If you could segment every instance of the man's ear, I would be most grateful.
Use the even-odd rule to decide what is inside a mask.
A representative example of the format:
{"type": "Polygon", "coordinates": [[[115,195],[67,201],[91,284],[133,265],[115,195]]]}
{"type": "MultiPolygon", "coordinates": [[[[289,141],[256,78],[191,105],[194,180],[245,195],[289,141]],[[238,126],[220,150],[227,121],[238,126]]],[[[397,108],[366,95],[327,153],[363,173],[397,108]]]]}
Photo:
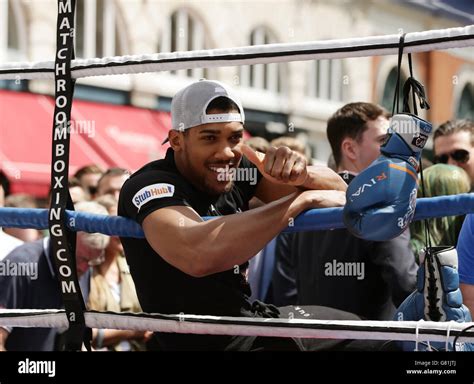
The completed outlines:
{"type": "Polygon", "coordinates": [[[348,159],[353,162],[358,158],[358,150],[357,145],[354,139],[347,137],[342,141],[341,146],[341,151],[342,157],[344,157],[348,159]]]}
{"type": "Polygon", "coordinates": [[[170,145],[173,149],[175,152],[180,151],[183,147],[184,136],[181,131],[172,130],[170,131],[169,132],[169,137],[168,135],[170,145]]]}

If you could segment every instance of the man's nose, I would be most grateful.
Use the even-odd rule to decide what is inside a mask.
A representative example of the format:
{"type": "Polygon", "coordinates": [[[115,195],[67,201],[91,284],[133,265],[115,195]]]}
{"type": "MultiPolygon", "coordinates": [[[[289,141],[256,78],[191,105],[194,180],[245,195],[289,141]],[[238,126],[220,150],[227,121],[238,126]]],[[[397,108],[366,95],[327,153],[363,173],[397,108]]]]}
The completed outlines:
{"type": "Polygon", "coordinates": [[[228,145],[223,145],[225,146],[222,146],[216,155],[216,157],[220,159],[225,160],[233,159],[235,156],[235,154],[232,148],[228,145]]]}

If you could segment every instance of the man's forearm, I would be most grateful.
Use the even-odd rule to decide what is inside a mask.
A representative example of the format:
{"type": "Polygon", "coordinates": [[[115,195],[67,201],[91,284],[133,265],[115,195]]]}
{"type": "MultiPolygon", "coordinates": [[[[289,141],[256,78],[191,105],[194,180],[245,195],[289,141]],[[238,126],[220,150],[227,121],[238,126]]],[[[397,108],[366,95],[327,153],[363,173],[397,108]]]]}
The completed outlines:
{"type": "Polygon", "coordinates": [[[295,193],[259,208],[242,213],[225,216],[202,223],[197,223],[189,228],[184,229],[188,248],[192,252],[191,258],[196,262],[196,276],[203,276],[231,269],[247,261],[256,254],[274,237],[282,230],[287,227],[291,220],[305,209],[301,199],[297,199],[298,194],[295,193]]]}
{"type": "Polygon", "coordinates": [[[147,240],[153,249],[167,262],[185,273],[194,277],[200,277],[229,270],[233,268],[238,272],[237,266],[247,261],[257,253],[274,237],[286,227],[291,224],[293,219],[303,211],[307,209],[341,206],[345,204],[345,193],[341,191],[325,190],[296,192],[258,208],[242,213],[224,216],[204,222],[196,212],[188,207],[176,206],[160,209],[147,216],[143,222],[143,227],[147,240]]]}
{"type": "Polygon", "coordinates": [[[335,172],[329,168],[321,165],[315,166],[308,166],[307,169],[308,174],[306,179],[304,183],[299,188],[306,190],[334,190],[347,191],[347,185],[341,177],[335,172]]]}

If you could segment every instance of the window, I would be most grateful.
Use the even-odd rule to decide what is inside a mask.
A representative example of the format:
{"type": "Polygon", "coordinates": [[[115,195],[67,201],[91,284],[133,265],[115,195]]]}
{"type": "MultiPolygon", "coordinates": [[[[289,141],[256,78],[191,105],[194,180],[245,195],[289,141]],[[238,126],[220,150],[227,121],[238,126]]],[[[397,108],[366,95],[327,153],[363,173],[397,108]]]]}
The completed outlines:
{"type": "Polygon", "coordinates": [[[80,84],[76,84],[74,92],[74,98],[96,102],[111,104],[122,105],[126,105],[130,104],[130,94],[127,92],[119,90],[104,88],[80,84]]]}
{"type": "MultiPolygon", "coordinates": [[[[18,0],[0,0],[0,61],[24,61],[27,59],[26,50],[26,23],[21,4],[18,0]]],[[[28,90],[28,81],[21,80],[19,76],[14,80],[0,80],[0,88],[21,91],[28,90]]]]}
{"type": "MultiPolygon", "coordinates": [[[[390,71],[387,77],[382,97],[380,104],[389,111],[391,112],[393,107],[393,103],[397,81],[397,68],[395,67],[390,70],[390,71]]],[[[406,77],[402,72],[400,78],[399,103],[399,111],[403,111],[403,92],[402,94],[403,85],[406,81],[406,77]]],[[[411,99],[411,95],[409,101],[411,109],[412,104],[411,99]]]]}
{"type": "Polygon", "coordinates": [[[336,101],[343,101],[343,90],[344,82],[342,61],[337,59],[335,60],[329,59],[331,60],[324,59],[326,60],[317,60],[313,62],[310,71],[308,85],[308,96],[315,98],[336,101]]]}
{"type": "MultiPolygon", "coordinates": [[[[240,71],[241,85],[247,87],[270,91],[276,93],[283,93],[283,64],[271,63],[273,64],[260,64],[240,67],[240,71]]],[[[272,44],[277,42],[275,37],[264,27],[258,27],[251,32],[250,39],[250,45],[272,44]]]]}
{"type": "Polygon", "coordinates": [[[12,5],[8,2],[8,14],[7,45],[7,50],[20,50],[19,35],[17,25],[16,17],[14,13],[12,5]]]}
{"type": "MultiPolygon", "coordinates": [[[[197,18],[190,14],[189,10],[183,9],[179,9],[172,14],[163,35],[160,48],[161,52],[170,52],[183,51],[200,50],[208,48],[206,42],[204,28],[204,24],[197,18]]],[[[171,74],[180,76],[198,78],[208,77],[208,71],[203,68],[194,68],[194,69],[171,71],[171,74]]]]}
{"type": "Polygon", "coordinates": [[[0,59],[7,61],[20,61],[26,59],[26,25],[21,3],[17,1],[9,0],[0,0],[0,59]]]}
{"type": "Polygon", "coordinates": [[[126,45],[126,27],[124,22],[121,18],[115,0],[78,0],[76,8],[76,27],[77,31],[76,38],[76,56],[83,58],[118,56],[122,55],[127,52],[126,45]]]}
{"type": "Polygon", "coordinates": [[[474,120],[474,83],[467,83],[464,87],[462,91],[458,106],[457,108],[456,117],[460,119],[467,119],[474,120]]]}

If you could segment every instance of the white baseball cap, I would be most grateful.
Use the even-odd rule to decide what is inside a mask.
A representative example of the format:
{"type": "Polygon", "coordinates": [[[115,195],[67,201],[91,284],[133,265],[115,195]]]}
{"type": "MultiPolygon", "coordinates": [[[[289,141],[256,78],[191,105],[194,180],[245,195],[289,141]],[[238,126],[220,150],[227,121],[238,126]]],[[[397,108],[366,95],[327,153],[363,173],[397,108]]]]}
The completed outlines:
{"type": "MultiPolygon", "coordinates": [[[[232,122],[245,122],[245,117],[243,108],[240,99],[234,91],[228,86],[220,82],[202,79],[180,90],[173,98],[171,106],[172,126],[172,130],[182,131],[200,125],[209,123],[232,122]],[[239,113],[206,114],[206,110],[211,102],[218,97],[226,97],[235,103],[238,107],[239,113]]],[[[163,143],[168,142],[167,138],[163,143]]]]}

